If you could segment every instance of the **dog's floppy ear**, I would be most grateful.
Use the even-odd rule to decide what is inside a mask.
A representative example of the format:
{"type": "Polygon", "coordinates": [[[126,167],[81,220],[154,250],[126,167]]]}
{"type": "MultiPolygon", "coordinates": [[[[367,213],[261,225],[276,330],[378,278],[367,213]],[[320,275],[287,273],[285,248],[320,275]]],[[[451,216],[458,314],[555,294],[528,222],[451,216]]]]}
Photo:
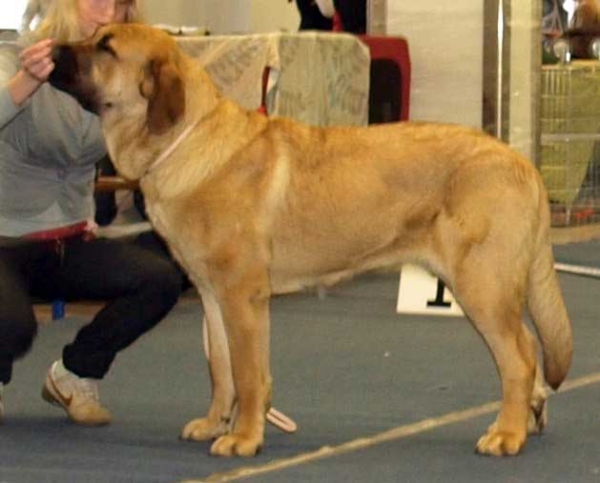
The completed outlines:
{"type": "Polygon", "coordinates": [[[179,120],[185,111],[185,91],[183,81],[176,65],[172,61],[160,60],[152,60],[147,66],[144,79],[140,86],[140,91],[143,96],[148,99],[147,118],[148,129],[153,134],[162,134],[179,120]]]}

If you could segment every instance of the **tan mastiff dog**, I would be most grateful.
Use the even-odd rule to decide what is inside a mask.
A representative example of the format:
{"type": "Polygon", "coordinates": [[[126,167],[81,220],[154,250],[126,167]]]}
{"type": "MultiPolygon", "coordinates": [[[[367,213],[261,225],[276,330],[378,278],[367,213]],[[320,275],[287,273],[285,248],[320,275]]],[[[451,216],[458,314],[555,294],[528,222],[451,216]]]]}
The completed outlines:
{"type": "Polygon", "coordinates": [[[271,376],[269,364],[269,296],[339,281],[368,270],[399,267],[403,262],[420,263],[444,280],[492,352],[502,383],[502,405],[497,419],[477,443],[477,452],[496,455],[517,454],[526,442],[527,433],[540,430],[545,423],[545,388],[536,357],[536,341],[521,318],[528,307],[542,343],[545,380],[555,389],[563,382],[571,361],[572,341],[570,324],[555,272],[549,234],[549,210],[543,182],[530,162],[495,139],[468,127],[425,123],[402,123],[360,128],[353,127],[317,128],[248,111],[220,96],[200,65],[179,50],[174,40],[161,31],[140,24],[102,27],[91,40],[57,47],[51,83],[76,97],[82,105],[100,115],[108,149],[120,174],[129,179],[140,180],[151,221],[190,276],[201,295],[208,324],[212,401],[207,417],[189,422],[183,429],[183,439],[202,440],[216,439],[210,450],[215,455],[254,455],[264,442],[265,415],[271,401],[271,376]]]}

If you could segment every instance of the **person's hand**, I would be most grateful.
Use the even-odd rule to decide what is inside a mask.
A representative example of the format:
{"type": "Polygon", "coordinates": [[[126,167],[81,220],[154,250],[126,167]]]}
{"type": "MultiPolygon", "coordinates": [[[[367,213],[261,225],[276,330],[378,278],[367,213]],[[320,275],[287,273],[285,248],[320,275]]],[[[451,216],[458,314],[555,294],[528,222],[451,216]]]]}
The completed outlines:
{"type": "Polygon", "coordinates": [[[52,39],[44,39],[22,50],[19,57],[21,61],[22,71],[33,80],[42,83],[46,81],[54,68],[54,63],[51,56],[53,43],[52,39]]]}
{"type": "Polygon", "coordinates": [[[54,67],[51,55],[53,43],[52,39],[45,39],[34,44],[22,50],[19,56],[21,63],[21,67],[14,77],[10,80],[8,86],[11,97],[16,106],[20,106],[47,80],[54,67]]]}

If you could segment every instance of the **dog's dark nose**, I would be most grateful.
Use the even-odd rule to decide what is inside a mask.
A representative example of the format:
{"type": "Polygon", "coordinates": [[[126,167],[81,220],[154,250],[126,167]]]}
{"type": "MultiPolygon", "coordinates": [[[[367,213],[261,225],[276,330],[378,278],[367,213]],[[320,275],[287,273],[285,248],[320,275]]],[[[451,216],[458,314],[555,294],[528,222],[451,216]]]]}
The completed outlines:
{"type": "Polygon", "coordinates": [[[60,57],[61,52],[64,47],[61,45],[56,45],[56,44],[52,46],[51,55],[52,60],[55,61],[60,57]]]}
{"type": "Polygon", "coordinates": [[[78,68],[76,55],[71,47],[63,45],[57,45],[53,47],[51,54],[52,59],[55,64],[55,67],[51,73],[49,78],[49,82],[56,87],[61,87],[70,82],[77,73],[78,68]]]}
{"type": "Polygon", "coordinates": [[[54,61],[75,61],[75,55],[73,47],[69,45],[65,44],[57,44],[52,47],[51,56],[54,61]]]}

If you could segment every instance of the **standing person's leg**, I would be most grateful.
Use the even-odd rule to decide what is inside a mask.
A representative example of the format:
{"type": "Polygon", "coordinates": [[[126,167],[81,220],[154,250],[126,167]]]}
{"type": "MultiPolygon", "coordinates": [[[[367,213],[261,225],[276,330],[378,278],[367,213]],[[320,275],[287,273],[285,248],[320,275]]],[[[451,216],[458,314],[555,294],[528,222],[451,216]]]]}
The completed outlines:
{"type": "Polygon", "coordinates": [[[334,0],[335,9],[340,17],[343,27],[343,31],[350,32],[357,34],[366,34],[367,4],[366,0],[334,0]]]}
{"type": "Polygon", "coordinates": [[[322,15],[317,5],[311,0],[296,0],[297,7],[300,15],[301,20],[299,30],[318,30],[331,31],[333,26],[333,21],[330,19],[322,15]]]}
{"type": "Polygon", "coordinates": [[[80,329],[74,341],[63,348],[63,358],[52,366],[46,380],[44,395],[47,400],[60,404],[74,421],[83,424],[107,424],[110,420],[110,414],[99,403],[95,379],[101,379],[107,372],[117,353],[128,346],[162,319],[175,304],[181,291],[181,276],[172,262],[127,242],[105,239],[86,241],[77,237],[66,242],[62,271],[57,283],[66,300],[91,299],[108,301],[89,324],[80,329]],[[79,391],[81,380],[86,386],[79,391]],[[74,395],[77,400],[75,404],[69,395],[74,395]]]}

